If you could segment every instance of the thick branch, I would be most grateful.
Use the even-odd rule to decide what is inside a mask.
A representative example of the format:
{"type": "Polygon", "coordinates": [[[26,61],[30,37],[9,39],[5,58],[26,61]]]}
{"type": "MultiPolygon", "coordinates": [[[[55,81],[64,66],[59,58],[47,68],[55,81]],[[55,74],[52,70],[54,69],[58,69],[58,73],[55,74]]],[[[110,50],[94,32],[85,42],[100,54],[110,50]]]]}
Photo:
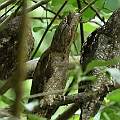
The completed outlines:
{"type": "MultiPolygon", "coordinates": [[[[22,11],[16,12],[16,9],[15,12],[12,13],[11,15],[9,15],[9,17],[8,17],[0,24],[0,31],[3,30],[6,27],[7,23],[9,23],[11,19],[13,19],[16,15],[22,15],[23,14],[22,11]]],[[[43,0],[41,1],[41,0],[28,8],[26,8],[27,13],[33,11],[35,9],[41,6],[41,5],[43,5],[49,2],[50,0],[43,0]]],[[[10,1],[10,0],[9,0],[10,1]]],[[[11,1],[12,1],[12,0],[11,1]]]]}
{"type": "MultiPolygon", "coordinates": [[[[69,104],[74,103],[79,104],[77,103],[82,102],[86,103],[90,101],[94,98],[94,99],[98,97],[105,96],[110,92],[116,89],[120,88],[120,85],[115,86],[110,84],[109,80],[108,83],[105,85],[101,87],[94,91],[91,90],[87,92],[83,92],[76,94],[74,94],[66,96],[61,96],[55,99],[54,103],[50,106],[49,105],[50,108],[51,109],[55,109],[59,107],[60,106],[66,105],[69,104]]],[[[45,93],[41,93],[40,95],[40,92],[37,96],[37,93],[34,97],[42,96],[46,96],[51,94],[51,95],[56,93],[56,94],[62,91],[52,91],[54,92],[45,93]]],[[[47,106],[41,106],[41,108],[39,104],[38,107],[40,109],[45,109],[49,106],[47,104],[47,106]]],[[[31,97],[33,97],[32,95],[31,97]]]]}
{"type": "Polygon", "coordinates": [[[76,94],[65,96],[61,97],[56,100],[55,99],[55,103],[50,107],[55,106],[60,106],[69,104],[74,103],[85,102],[89,101],[93,98],[97,98],[97,97],[105,95],[105,96],[110,92],[116,89],[120,88],[120,85],[116,86],[110,85],[108,84],[109,87],[104,86],[103,88],[100,88],[95,91],[95,92],[91,90],[92,91],[86,92],[84,92],[76,94]]]}
{"type": "MultiPolygon", "coordinates": [[[[84,43],[83,47],[80,61],[83,69],[83,71],[85,71],[87,64],[92,61],[97,59],[98,60],[102,60],[104,61],[111,60],[116,57],[119,56],[120,56],[120,46],[119,48],[120,40],[120,28],[120,8],[118,8],[111,16],[105,24],[105,25],[97,29],[88,37],[86,42],[84,43]]],[[[101,74],[101,68],[99,67],[87,74],[89,75],[93,75],[98,77],[99,81],[96,83],[92,83],[91,81],[81,82],[80,81],[79,88],[79,93],[86,91],[90,92],[88,91],[94,90],[94,91],[99,88],[100,88],[100,91],[106,84],[106,87],[112,86],[116,86],[117,84],[115,80],[116,79],[111,78],[111,81],[108,82],[108,81],[105,74],[101,74]],[[84,88],[82,87],[85,86],[84,88]],[[81,85],[81,89],[80,87],[81,85]]],[[[105,94],[102,94],[104,95],[95,98],[93,97],[91,101],[87,102],[84,102],[80,103],[81,109],[82,120],[87,120],[96,114],[98,111],[102,102],[104,100],[105,94]]],[[[116,68],[120,69],[119,62],[111,66],[107,66],[109,69],[109,67],[116,68]]],[[[108,93],[106,90],[105,93],[108,93]]]]}
{"type": "MultiPolygon", "coordinates": [[[[25,67],[26,65],[26,73],[25,71],[26,75],[26,79],[32,79],[33,77],[34,72],[37,65],[37,63],[40,58],[36,58],[36,59],[31,60],[27,62],[26,63],[25,67]]],[[[79,62],[79,60],[80,56],[75,56],[73,57],[69,57],[69,69],[71,70],[75,68],[75,67],[79,62]]],[[[11,89],[11,79],[13,78],[10,78],[10,79],[5,82],[7,83],[3,83],[5,84],[0,88],[0,95],[4,94],[10,87],[11,89]]]]}

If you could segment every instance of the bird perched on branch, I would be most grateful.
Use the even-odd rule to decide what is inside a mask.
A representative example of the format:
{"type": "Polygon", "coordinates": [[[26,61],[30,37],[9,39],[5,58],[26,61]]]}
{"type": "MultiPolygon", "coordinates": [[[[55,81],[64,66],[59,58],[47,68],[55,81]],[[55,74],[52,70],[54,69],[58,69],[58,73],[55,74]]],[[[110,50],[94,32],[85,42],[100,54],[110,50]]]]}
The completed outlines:
{"type": "MultiPolygon", "coordinates": [[[[18,49],[20,49],[19,46],[18,42],[20,39],[21,28],[22,18],[24,17],[20,16],[17,16],[11,20],[1,32],[0,30],[0,79],[5,80],[3,79],[8,79],[13,73],[16,68],[17,61],[18,57],[18,49]]],[[[34,44],[34,39],[32,35],[32,33],[29,25],[26,27],[28,27],[27,32],[27,38],[28,38],[25,43],[26,48],[25,53],[26,51],[26,58],[24,59],[28,60],[29,57],[31,52],[32,52],[34,44]]],[[[6,17],[4,18],[0,18],[0,23],[2,23],[6,18],[6,17]]]]}
{"type": "MultiPolygon", "coordinates": [[[[74,40],[78,24],[78,23],[80,19],[80,14],[76,13],[71,13],[66,17],[64,18],[56,30],[52,40],[52,42],[50,46],[42,55],[38,62],[33,78],[31,91],[31,95],[33,94],[47,92],[53,92],[57,90],[63,90],[65,87],[67,79],[67,77],[66,73],[68,69],[69,61],[69,56],[71,45],[74,40]]],[[[63,94],[61,93],[55,93],[57,94],[52,94],[42,97],[38,97],[39,101],[40,101],[40,105],[42,108],[46,106],[47,107],[49,108],[45,109],[39,109],[37,112],[39,115],[45,117],[50,118],[57,108],[56,109],[52,109],[48,107],[54,103],[54,100],[57,96],[63,94]]]]}

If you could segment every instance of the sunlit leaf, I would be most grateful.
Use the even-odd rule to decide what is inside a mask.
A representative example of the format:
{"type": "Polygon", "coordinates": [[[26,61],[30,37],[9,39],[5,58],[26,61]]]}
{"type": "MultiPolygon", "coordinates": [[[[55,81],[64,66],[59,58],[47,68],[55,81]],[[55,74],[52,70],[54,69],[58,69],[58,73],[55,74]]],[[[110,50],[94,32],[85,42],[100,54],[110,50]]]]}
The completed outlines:
{"type": "Polygon", "coordinates": [[[112,60],[104,61],[98,60],[94,60],[91,62],[87,64],[89,65],[87,65],[84,73],[86,74],[87,73],[94,69],[95,67],[99,67],[112,65],[120,61],[120,57],[117,57],[112,60]]]}
{"type": "Polygon", "coordinates": [[[1,100],[5,103],[9,105],[12,105],[14,102],[12,99],[4,95],[2,95],[1,98],[1,100]]]}
{"type": "Polygon", "coordinates": [[[120,70],[116,68],[107,68],[106,71],[107,72],[115,79],[118,84],[120,84],[120,70]]]}
{"type": "Polygon", "coordinates": [[[111,120],[106,112],[103,112],[103,115],[106,120],[111,120]]]}
{"type": "Polygon", "coordinates": [[[112,91],[108,96],[107,94],[107,99],[111,100],[109,101],[112,102],[114,101],[119,103],[120,99],[120,89],[119,89],[112,91]]]}
{"type": "MultiPolygon", "coordinates": [[[[58,20],[56,18],[53,23],[54,24],[58,24],[58,20]]],[[[49,20],[52,21],[52,19],[49,20]]]]}
{"type": "Polygon", "coordinates": [[[33,114],[27,114],[28,119],[31,120],[48,120],[46,118],[42,118],[37,116],[33,114]]]}
{"type": "Polygon", "coordinates": [[[35,32],[37,32],[42,29],[45,29],[45,27],[34,27],[33,30],[35,32]]]}
{"type": "Polygon", "coordinates": [[[91,81],[89,80],[94,81],[98,81],[98,78],[94,76],[83,76],[82,78],[81,76],[81,81],[88,81],[86,80],[91,81]]]}

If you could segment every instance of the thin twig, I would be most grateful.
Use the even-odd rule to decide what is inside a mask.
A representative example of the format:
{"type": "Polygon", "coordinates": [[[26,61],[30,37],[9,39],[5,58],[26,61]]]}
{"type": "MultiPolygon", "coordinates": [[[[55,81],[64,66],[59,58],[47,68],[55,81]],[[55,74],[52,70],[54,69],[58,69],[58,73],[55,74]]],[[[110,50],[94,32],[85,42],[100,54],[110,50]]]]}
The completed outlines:
{"type": "Polygon", "coordinates": [[[103,4],[102,8],[107,10],[111,12],[112,12],[114,11],[110,9],[105,7],[106,1],[107,0],[105,0],[103,4]]]}
{"type": "MultiPolygon", "coordinates": [[[[83,23],[80,22],[80,29],[81,41],[81,48],[84,42],[84,32],[83,23]]],[[[81,1],[79,0],[77,0],[77,2],[79,10],[82,10],[81,1]]],[[[82,16],[81,19],[82,21],[82,16]]],[[[80,50],[80,52],[81,52],[81,51],[80,50]]]]}
{"type": "MultiPolygon", "coordinates": [[[[42,5],[46,4],[52,0],[40,0],[40,1],[36,3],[28,8],[27,7],[27,12],[30,12],[34,10],[42,5]]],[[[20,13],[21,15],[21,12],[20,13]]]]}
{"type": "MultiPolygon", "coordinates": [[[[42,5],[40,6],[45,10],[50,12],[56,15],[57,14],[53,11],[47,8],[42,5]]],[[[58,16],[61,20],[63,17],[62,16],[58,14],[58,16]]]]}
{"type": "MultiPolygon", "coordinates": [[[[15,10],[15,12],[14,12],[5,19],[0,25],[0,31],[5,28],[5,27],[9,21],[15,17],[17,15],[22,15],[23,14],[22,11],[19,11],[15,10]]],[[[37,3],[33,5],[26,9],[27,13],[30,12],[40,6],[49,2],[51,0],[44,0],[40,1],[37,3]]],[[[18,8],[19,8],[19,7],[18,6],[18,8]]]]}
{"type": "MultiPolygon", "coordinates": [[[[90,7],[96,14],[101,21],[105,24],[104,18],[100,16],[97,10],[91,5],[90,7]]],[[[89,3],[85,0],[83,0],[84,3],[88,5],[89,3]]]]}
{"type": "MultiPolygon", "coordinates": [[[[46,7],[45,8],[42,4],[41,7],[45,10],[50,12],[56,15],[56,13],[55,12],[51,10],[46,7]]],[[[62,19],[63,17],[59,15],[57,16],[62,19]]],[[[39,1],[31,0],[36,3],[39,1]]]]}
{"type": "MultiPolygon", "coordinates": [[[[102,88],[97,88],[99,89],[93,92],[92,90],[88,92],[83,92],[79,93],[66,96],[61,96],[55,99],[54,103],[49,107],[54,108],[55,108],[60,106],[69,104],[73,103],[86,102],[86,103],[92,99],[93,98],[97,98],[99,96],[107,95],[108,93],[116,89],[120,88],[120,85],[114,86],[109,84],[109,80],[108,83],[107,83],[109,87],[109,89],[108,87],[106,91],[106,86],[105,86],[102,88]]],[[[53,94],[57,93],[56,94],[59,92],[63,92],[63,90],[58,90],[56,91],[50,92],[46,92],[33,95],[32,95],[28,98],[32,98],[40,96],[44,96],[53,94]]],[[[43,107],[43,109],[47,107],[48,106],[41,106],[42,109],[43,107]]],[[[37,106],[40,108],[40,105],[37,106]]]]}
{"type": "MultiPolygon", "coordinates": [[[[32,19],[37,19],[42,21],[44,19],[53,19],[53,17],[29,17],[32,19]]],[[[55,19],[59,19],[61,18],[57,18],[55,19]]]]}
{"type": "Polygon", "coordinates": [[[91,2],[85,7],[80,11],[81,14],[85,11],[93,4],[98,0],[94,0],[91,2]]]}
{"type": "Polygon", "coordinates": [[[20,1],[20,0],[16,2],[15,5],[14,5],[4,13],[1,17],[1,18],[14,8],[20,1]]]}
{"type": "Polygon", "coordinates": [[[14,19],[15,13],[14,11],[13,13],[6,18],[0,25],[0,31],[2,31],[6,26],[13,17],[14,19]]]}
{"type": "Polygon", "coordinates": [[[8,0],[6,1],[0,5],[0,10],[4,9],[6,7],[12,3],[16,1],[17,0],[8,0]]]}
{"type": "Polygon", "coordinates": [[[58,15],[67,3],[69,1],[67,0],[66,0],[59,10],[58,11],[48,26],[45,31],[39,43],[32,56],[31,58],[32,60],[39,49],[43,40],[49,29],[53,23],[55,19],[56,19],[58,15]]]}
{"type": "Polygon", "coordinates": [[[15,17],[22,4],[21,2],[20,6],[18,6],[16,10],[3,21],[0,25],[0,31],[2,31],[6,26],[9,22],[11,20],[15,17]]]}

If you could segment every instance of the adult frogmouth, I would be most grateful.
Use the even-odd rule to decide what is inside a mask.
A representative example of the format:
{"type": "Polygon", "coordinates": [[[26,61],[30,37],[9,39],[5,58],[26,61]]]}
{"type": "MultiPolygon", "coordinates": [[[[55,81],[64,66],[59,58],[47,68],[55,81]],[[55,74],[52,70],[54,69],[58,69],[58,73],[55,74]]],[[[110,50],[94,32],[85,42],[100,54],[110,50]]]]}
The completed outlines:
{"type": "MultiPolygon", "coordinates": [[[[74,40],[78,24],[78,23],[80,19],[80,14],[78,13],[71,13],[66,17],[64,18],[56,30],[52,40],[52,42],[50,46],[42,55],[39,61],[38,62],[33,78],[31,91],[31,95],[33,94],[47,92],[52,92],[58,90],[63,90],[65,87],[67,79],[66,71],[68,70],[69,58],[69,56],[71,45],[74,40]]],[[[56,93],[58,94],[53,94],[38,98],[40,101],[40,106],[50,106],[54,102],[54,98],[63,93],[56,93]]],[[[45,117],[50,118],[51,116],[51,112],[55,111],[54,110],[50,110],[50,108],[46,108],[45,110],[39,110],[39,115],[45,117]]]]}

